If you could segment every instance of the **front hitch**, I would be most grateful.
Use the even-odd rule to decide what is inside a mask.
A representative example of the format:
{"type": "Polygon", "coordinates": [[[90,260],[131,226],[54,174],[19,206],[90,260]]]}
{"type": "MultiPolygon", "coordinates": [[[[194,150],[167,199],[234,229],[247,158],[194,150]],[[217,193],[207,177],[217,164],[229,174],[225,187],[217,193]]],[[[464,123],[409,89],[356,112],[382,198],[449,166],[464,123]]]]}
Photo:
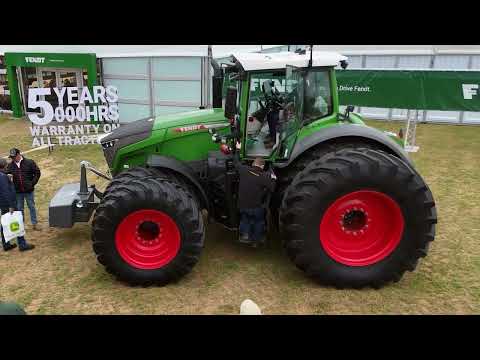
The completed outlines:
{"type": "MultiPolygon", "coordinates": [[[[99,176],[111,182],[112,178],[105,174],[100,171],[91,165],[91,163],[87,161],[82,161],[80,164],[81,168],[80,183],[80,190],[78,193],[79,197],[83,200],[88,200],[90,192],[87,180],[86,171],[87,169],[99,176]]],[[[97,190],[93,183],[90,187],[98,198],[102,199],[104,194],[97,190]]]]}
{"type": "Polygon", "coordinates": [[[55,195],[50,202],[49,209],[49,223],[50,227],[70,228],[77,222],[88,222],[93,212],[99,204],[99,200],[103,199],[103,193],[97,190],[94,184],[89,186],[87,180],[86,171],[89,170],[99,176],[108,180],[112,178],[95,168],[87,161],[80,162],[80,183],[65,184],[55,195]]]}

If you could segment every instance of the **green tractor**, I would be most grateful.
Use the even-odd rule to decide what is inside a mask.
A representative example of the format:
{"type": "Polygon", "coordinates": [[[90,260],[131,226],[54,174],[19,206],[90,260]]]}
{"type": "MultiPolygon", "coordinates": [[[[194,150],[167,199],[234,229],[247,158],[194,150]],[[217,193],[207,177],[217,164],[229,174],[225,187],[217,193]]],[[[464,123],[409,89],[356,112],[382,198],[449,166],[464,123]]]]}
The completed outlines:
{"type": "Polygon", "coordinates": [[[421,257],[426,256],[429,244],[434,238],[437,219],[434,199],[427,185],[415,169],[397,136],[368,127],[350,105],[340,114],[335,71],[336,66],[347,67],[346,58],[336,53],[315,51],[308,53],[244,54],[232,55],[232,63],[220,65],[213,61],[213,108],[141,120],[119,127],[100,141],[113,179],[82,161],[80,183],[64,185],[51,201],[49,211],[50,226],[67,228],[78,222],[89,222],[94,211],[92,226],[93,248],[99,262],[119,279],[133,285],[165,285],[188,274],[198,261],[205,242],[204,217],[221,224],[233,231],[238,231],[238,162],[247,163],[258,157],[265,158],[268,169],[274,171],[278,178],[275,192],[266,200],[269,211],[269,225],[278,228],[287,255],[296,266],[321,284],[344,288],[381,287],[387,283],[399,281],[406,270],[413,271],[421,257]],[[85,181],[88,169],[111,180],[103,193],[85,181]]]}

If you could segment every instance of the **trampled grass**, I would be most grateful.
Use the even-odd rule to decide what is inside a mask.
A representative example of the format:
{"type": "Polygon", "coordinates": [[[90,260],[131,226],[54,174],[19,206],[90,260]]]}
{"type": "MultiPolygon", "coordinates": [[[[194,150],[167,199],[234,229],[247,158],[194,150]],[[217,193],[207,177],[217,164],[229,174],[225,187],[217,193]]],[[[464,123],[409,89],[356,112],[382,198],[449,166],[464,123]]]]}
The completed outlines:
{"type": "MultiPolygon", "coordinates": [[[[208,225],[206,245],[199,263],[190,274],[179,282],[166,287],[132,288],[114,280],[96,261],[91,245],[89,224],[77,225],[71,230],[48,229],[47,217],[49,199],[65,183],[78,181],[80,160],[87,159],[105,171],[106,165],[99,146],[57,147],[50,155],[47,149],[28,154],[39,164],[43,174],[36,191],[37,206],[43,231],[34,233],[27,224],[27,239],[38,246],[34,251],[26,253],[0,251],[0,301],[16,301],[23,305],[29,314],[237,314],[242,301],[247,298],[254,300],[266,314],[468,314],[480,312],[480,190],[480,127],[421,124],[417,131],[417,142],[421,150],[412,156],[419,171],[430,186],[436,200],[439,220],[436,238],[427,257],[421,261],[415,272],[406,274],[400,282],[378,290],[337,290],[317,285],[308,279],[290,263],[275,240],[272,249],[256,250],[242,247],[234,243],[232,234],[218,226],[208,225]]],[[[0,118],[0,155],[5,155],[11,147],[16,146],[23,150],[29,149],[31,144],[27,122],[0,118]]],[[[372,126],[395,131],[402,125],[397,122],[369,122],[372,126]]],[[[105,183],[91,174],[88,179],[97,183],[105,183]]]]}

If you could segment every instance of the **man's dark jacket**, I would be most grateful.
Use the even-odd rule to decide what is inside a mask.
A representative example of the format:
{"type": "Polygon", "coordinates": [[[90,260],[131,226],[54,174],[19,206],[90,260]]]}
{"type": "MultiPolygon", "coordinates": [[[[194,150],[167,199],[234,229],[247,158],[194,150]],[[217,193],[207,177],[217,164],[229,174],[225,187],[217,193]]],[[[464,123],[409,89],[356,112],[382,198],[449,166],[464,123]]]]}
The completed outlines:
{"type": "Polygon", "coordinates": [[[238,207],[240,209],[250,209],[262,207],[265,207],[264,201],[268,192],[273,192],[275,185],[275,181],[271,178],[271,174],[268,172],[264,172],[260,167],[252,166],[252,167],[241,164],[237,165],[240,178],[239,188],[238,207]]]}
{"type": "Polygon", "coordinates": [[[41,174],[39,168],[33,160],[24,157],[20,164],[20,169],[16,164],[14,160],[9,164],[7,169],[7,173],[13,174],[13,178],[16,192],[19,193],[29,193],[33,191],[35,186],[38,182],[40,178],[41,174]]]}
{"type": "Polygon", "coordinates": [[[15,190],[14,186],[6,174],[0,171],[0,209],[16,208],[16,199],[15,190]]]}

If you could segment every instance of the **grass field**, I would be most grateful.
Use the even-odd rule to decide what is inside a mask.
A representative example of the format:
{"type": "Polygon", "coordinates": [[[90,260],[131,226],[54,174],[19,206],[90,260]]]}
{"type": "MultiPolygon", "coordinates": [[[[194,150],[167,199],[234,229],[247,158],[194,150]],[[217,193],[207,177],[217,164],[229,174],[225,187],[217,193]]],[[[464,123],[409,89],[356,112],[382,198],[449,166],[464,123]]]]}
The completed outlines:
{"type": "MultiPolygon", "coordinates": [[[[400,282],[378,290],[338,290],[319,286],[307,278],[289,262],[278,243],[268,250],[254,250],[234,244],[230,233],[215,225],[209,225],[206,238],[206,248],[193,272],[176,284],[161,288],[132,288],[114,280],[96,261],[91,246],[89,225],[76,225],[73,229],[61,230],[47,228],[48,201],[63,183],[78,181],[80,160],[87,159],[106,171],[106,165],[99,146],[57,147],[50,155],[46,149],[29,154],[39,165],[43,174],[35,193],[43,232],[32,232],[27,224],[27,239],[38,247],[33,251],[25,253],[0,251],[0,301],[16,301],[23,305],[29,314],[236,314],[242,301],[247,298],[254,300],[266,314],[471,314],[480,312],[480,137],[480,127],[421,124],[417,130],[417,144],[421,146],[420,152],[412,155],[417,167],[431,188],[437,203],[438,217],[437,236],[427,257],[421,261],[415,272],[406,274],[400,282]]],[[[23,150],[29,149],[31,144],[27,122],[0,118],[0,156],[4,156],[12,146],[16,146],[23,150]]],[[[400,123],[370,122],[372,126],[387,130],[398,130],[400,123]]],[[[100,179],[90,175],[90,182],[103,183],[100,179]]]]}

